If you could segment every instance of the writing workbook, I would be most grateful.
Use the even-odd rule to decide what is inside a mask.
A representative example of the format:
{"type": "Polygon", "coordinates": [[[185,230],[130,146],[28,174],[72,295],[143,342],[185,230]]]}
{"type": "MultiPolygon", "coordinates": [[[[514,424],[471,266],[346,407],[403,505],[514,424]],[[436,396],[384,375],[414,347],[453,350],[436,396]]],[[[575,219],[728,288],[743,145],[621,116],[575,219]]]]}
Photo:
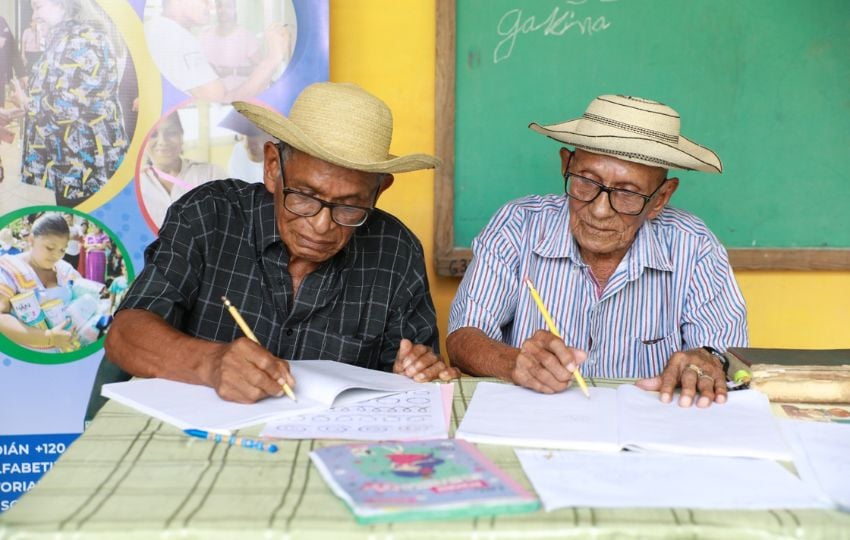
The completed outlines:
{"type": "Polygon", "coordinates": [[[355,403],[393,393],[421,389],[422,385],[402,375],[377,371],[333,361],[314,360],[290,361],[290,370],[296,382],[293,389],[297,397],[297,402],[285,397],[265,399],[253,404],[244,404],[226,401],[220,398],[212,388],[162,379],[136,379],[126,382],[106,384],[102,388],[102,395],[183,429],[195,428],[207,430],[232,430],[282,417],[321,411],[336,405],[355,403]]]}
{"type": "Polygon", "coordinates": [[[698,455],[760,458],[790,461],[791,453],[783,439],[767,398],[758,392],[750,390],[730,392],[726,403],[703,408],[678,406],[676,394],[672,403],[662,403],[657,393],[644,391],[633,385],[623,384],[616,388],[590,388],[591,398],[587,399],[575,387],[556,394],[542,394],[512,384],[479,383],[455,436],[472,442],[515,446],[600,451],[617,451],[626,449],[698,455]]]}
{"type": "Polygon", "coordinates": [[[311,459],[333,492],[342,499],[353,513],[357,522],[362,524],[425,519],[443,519],[533,511],[539,508],[539,501],[472,445],[464,441],[446,439],[414,442],[394,442],[329,446],[310,452],[311,459]]]}

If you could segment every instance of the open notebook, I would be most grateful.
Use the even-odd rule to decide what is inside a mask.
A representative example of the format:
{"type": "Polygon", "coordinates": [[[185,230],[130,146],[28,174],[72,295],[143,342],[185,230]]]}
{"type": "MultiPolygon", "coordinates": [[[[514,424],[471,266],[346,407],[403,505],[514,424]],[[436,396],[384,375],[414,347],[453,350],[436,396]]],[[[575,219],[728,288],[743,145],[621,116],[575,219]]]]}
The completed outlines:
{"type": "Polygon", "coordinates": [[[615,451],[628,449],[700,455],[748,457],[781,460],[791,460],[791,454],[781,434],[766,397],[755,391],[730,392],[727,403],[706,408],[680,407],[675,403],[662,403],[657,394],[625,384],[615,388],[590,388],[591,399],[587,399],[575,388],[558,394],[543,394],[508,384],[479,383],[455,437],[479,443],[531,447],[585,450],[615,451]]]}
{"type": "Polygon", "coordinates": [[[107,384],[102,387],[102,395],[183,429],[230,430],[264,422],[274,418],[325,410],[336,405],[355,403],[391,393],[420,389],[421,385],[401,375],[372,370],[332,361],[311,360],[290,362],[290,370],[297,383],[293,388],[297,398],[297,403],[286,397],[266,399],[253,404],[239,404],[221,399],[212,388],[161,379],[136,379],[126,382],[107,384]]]}

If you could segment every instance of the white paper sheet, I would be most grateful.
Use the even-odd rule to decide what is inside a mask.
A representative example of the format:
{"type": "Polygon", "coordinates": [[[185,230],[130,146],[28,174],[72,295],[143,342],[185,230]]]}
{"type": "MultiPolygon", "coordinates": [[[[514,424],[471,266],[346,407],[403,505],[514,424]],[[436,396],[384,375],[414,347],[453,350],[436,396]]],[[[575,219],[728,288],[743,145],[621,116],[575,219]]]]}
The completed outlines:
{"type": "Polygon", "coordinates": [[[338,362],[316,360],[312,361],[294,361],[290,363],[291,372],[296,381],[293,389],[299,401],[295,402],[286,397],[271,398],[249,405],[221,400],[212,388],[161,379],[135,379],[127,382],[107,384],[102,387],[102,395],[183,429],[230,430],[260,423],[276,417],[282,417],[324,410],[335,404],[353,403],[396,392],[419,389],[421,385],[401,375],[366,369],[338,362]]]}
{"type": "Polygon", "coordinates": [[[794,456],[794,463],[802,479],[809,484],[820,489],[844,511],[850,511],[850,424],[789,420],[783,420],[780,425],[791,445],[794,456]]]}
{"type": "Polygon", "coordinates": [[[547,511],[565,507],[636,508],[749,509],[794,508],[829,508],[832,504],[776,461],[740,458],[652,454],[636,452],[598,453],[516,449],[517,457],[547,511]]]}
{"type": "Polygon", "coordinates": [[[677,395],[671,404],[661,402],[657,393],[644,391],[634,385],[620,385],[618,389],[618,416],[619,438],[625,448],[664,452],[680,452],[694,455],[748,457],[787,461],[792,460],[791,452],[781,433],[778,422],[773,414],[768,398],[762,393],[752,390],[729,392],[726,404],[713,404],[708,408],[678,407],[677,395]]]}
{"type": "Polygon", "coordinates": [[[587,450],[615,451],[628,448],[698,455],[722,455],[784,460],[791,460],[791,454],[781,435],[767,399],[755,391],[731,392],[727,403],[706,408],[683,408],[674,403],[661,403],[656,393],[646,392],[632,385],[622,385],[617,388],[590,388],[591,399],[587,399],[577,390],[548,395],[506,384],[479,382],[456,436],[474,442],[517,446],[587,450]]]}
{"type": "Polygon", "coordinates": [[[443,439],[448,437],[448,426],[444,412],[443,388],[439,384],[421,385],[420,389],[385,396],[345,406],[337,406],[325,411],[274,420],[266,424],[260,436],[287,439],[337,439],[377,441],[382,440],[414,440],[443,439]]]}
{"type": "Polygon", "coordinates": [[[476,443],[532,447],[561,448],[607,451],[619,451],[621,447],[618,438],[616,418],[616,391],[608,388],[589,387],[591,399],[587,399],[578,389],[547,395],[509,384],[480,382],[477,386],[455,436],[476,443]]]}

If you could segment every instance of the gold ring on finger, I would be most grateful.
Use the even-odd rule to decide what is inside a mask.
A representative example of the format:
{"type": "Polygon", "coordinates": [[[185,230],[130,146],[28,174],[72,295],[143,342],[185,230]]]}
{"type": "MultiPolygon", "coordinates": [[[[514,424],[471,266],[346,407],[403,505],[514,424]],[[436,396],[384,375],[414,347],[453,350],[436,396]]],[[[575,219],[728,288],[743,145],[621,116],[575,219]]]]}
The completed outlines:
{"type": "Polygon", "coordinates": [[[705,376],[711,377],[705,373],[703,369],[698,366],[694,364],[688,364],[685,368],[695,372],[698,378],[705,376]]]}

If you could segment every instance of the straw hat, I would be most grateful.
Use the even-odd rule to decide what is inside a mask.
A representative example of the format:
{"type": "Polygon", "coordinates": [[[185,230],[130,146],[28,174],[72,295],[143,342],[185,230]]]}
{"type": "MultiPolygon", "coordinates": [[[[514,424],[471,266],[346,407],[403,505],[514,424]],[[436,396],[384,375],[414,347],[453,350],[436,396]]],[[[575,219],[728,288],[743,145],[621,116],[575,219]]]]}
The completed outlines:
{"type": "Polygon", "coordinates": [[[323,82],[310,85],[302,91],[293,104],[288,118],[266,108],[244,102],[234,102],[233,107],[264,131],[297,149],[322,160],[345,168],[367,172],[386,173],[396,173],[436,167],[440,162],[437,158],[424,154],[415,154],[396,156],[389,154],[393,126],[392,113],[383,101],[355,84],[323,82]]]}
{"type": "Polygon", "coordinates": [[[556,140],[593,153],[608,155],[628,161],[670,169],[682,169],[718,173],[722,172],[722,164],[716,153],[691,141],[680,134],[680,116],[675,110],[661,103],[636,97],[617,95],[602,95],[593,100],[582,117],[553,125],[543,126],[532,122],[528,128],[556,140]]]}

